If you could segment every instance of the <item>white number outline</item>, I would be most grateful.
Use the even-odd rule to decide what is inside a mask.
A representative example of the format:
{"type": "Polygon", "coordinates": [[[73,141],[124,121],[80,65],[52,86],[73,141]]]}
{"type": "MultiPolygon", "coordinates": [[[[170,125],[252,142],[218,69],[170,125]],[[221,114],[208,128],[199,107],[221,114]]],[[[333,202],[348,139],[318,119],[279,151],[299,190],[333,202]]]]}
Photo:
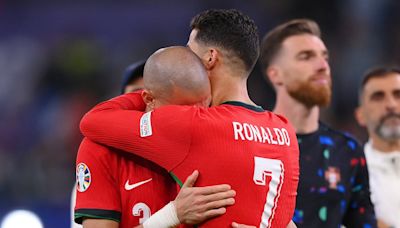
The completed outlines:
{"type": "Polygon", "coordinates": [[[268,192],[266,197],[266,201],[264,206],[264,210],[262,214],[261,222],[259,228],[269,228],[273,219],[277,205],[277,202],[279,198],[281,189],[283,183],[284,177],[284,166],[281,160],[266,158],[258,157],[254,157],[254,171],[253,180],[255,184],[265,186],[267,185],[266,176],[270,176],[271,179],[268,185],[268,192]]]}
{"type": "Polygon", "coordinates": [[[143,216],[140,218],[139,219],[139,224],[143,224],[151,215],[151,209],[144,203],[141,202],[136,204],[132,207],[132,212],[133,216],[141,216],[141,212],[143,212],[143,216]]]}

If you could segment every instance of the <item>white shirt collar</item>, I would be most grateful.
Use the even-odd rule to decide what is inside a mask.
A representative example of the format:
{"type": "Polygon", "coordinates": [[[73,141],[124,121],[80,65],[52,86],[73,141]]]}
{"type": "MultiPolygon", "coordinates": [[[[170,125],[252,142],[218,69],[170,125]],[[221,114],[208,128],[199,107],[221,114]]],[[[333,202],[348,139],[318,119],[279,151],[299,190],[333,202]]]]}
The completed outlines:
{"type": "Polygon", "coordinates": [[[368,165],[370,165],[382,167],[387,167],[388,163],[393,164],[394,162],[400,165],[400,151],[395,151],[388,153],[380,151],[372,147],[372,143],[370,139],[365,145],[364,148],[365,155],[368,163],[368,165]]]}

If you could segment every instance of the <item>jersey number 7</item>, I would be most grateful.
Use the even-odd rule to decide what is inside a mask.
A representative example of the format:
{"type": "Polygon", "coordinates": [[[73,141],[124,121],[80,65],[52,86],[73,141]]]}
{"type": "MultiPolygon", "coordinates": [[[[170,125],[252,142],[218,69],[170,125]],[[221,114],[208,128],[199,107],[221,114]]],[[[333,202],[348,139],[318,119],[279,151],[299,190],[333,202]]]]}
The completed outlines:
{"type": "Polygon", "coordinates": [[[272,159],[259,157],[254,157],[254,163],[255,161],[253,180],[255,184],[264,186],[268,184],[268,191],[260,224],[259,228],[266,228],[271,226],[271,222],[274,216],[274,213],[277,205],[276,204],[279,197],[282,184],[284,176],[284,167],[282,161],[276,159],[272,159]],[[267,176],[271,177],[269,183],[267,183],[267,176]]]}

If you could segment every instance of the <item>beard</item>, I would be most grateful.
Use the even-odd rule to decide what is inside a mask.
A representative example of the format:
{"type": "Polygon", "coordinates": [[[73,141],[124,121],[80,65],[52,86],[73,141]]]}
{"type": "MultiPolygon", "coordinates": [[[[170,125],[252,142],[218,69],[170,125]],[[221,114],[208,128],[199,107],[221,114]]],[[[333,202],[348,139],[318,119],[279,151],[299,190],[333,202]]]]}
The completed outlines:
{"type": "Polygon", "coordinates": [[[396,125],[387,123],[384,123],[388,120],[394,118],[400,119],[400,114],[394,113],[390,113],[381,118],[381,119],[375,130],[376,134],[384,140],[393,141],[400,139],[400,125],[396,125]]]}
{"type": "Polygon", "coordinates": [[[331,83],[329,82],[328,84],[324,85],[313,85],[315,84],[308,82],[310,81],[306,81],[304,82],[298,82],[296,86],[292,88],[289,87],[287,88],[289,95],[304,105],[309,108],[316,106],[325,107],[329,105],[331,100],[331,83]]]}

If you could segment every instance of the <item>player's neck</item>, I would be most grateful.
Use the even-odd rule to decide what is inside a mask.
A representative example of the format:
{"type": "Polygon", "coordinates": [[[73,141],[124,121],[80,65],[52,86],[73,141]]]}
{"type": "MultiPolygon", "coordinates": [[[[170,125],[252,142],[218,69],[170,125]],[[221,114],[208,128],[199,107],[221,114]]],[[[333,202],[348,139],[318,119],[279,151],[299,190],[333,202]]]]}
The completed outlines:
{"type": "Polygon", "coordinates": [[[212,90],[212,102],[211,106],[219,105],[227,101],[237,101],[252,105],[256,105],[250,98],[248,94],[247,87],[247,80],[242,77],[230,74],[229,71],[218,71],[212,73],[215,74],[210,77],[212,90]]]}
{"type": "Polygon", "coordinates": [[[312,108],[307,107],[293,98],[287,94],[282,91],[277,93],[276,105],[273,112],[280,114],[288,118],[291,123],[296,130],[296,133],[305,134],[314,132],[318,129],[319,121],[318,123],[319,117],[319,106],[310,107],[312,108]]]}
{"type": "Polygon", "coordinates": [[[389,141],[385,140],[382,139],[375,134],[371,134],[370,137],[371,145],[374,149],[379,151],[380,152],[386,153],[399,152],[400,150],[400,140],[389,141]]]}

